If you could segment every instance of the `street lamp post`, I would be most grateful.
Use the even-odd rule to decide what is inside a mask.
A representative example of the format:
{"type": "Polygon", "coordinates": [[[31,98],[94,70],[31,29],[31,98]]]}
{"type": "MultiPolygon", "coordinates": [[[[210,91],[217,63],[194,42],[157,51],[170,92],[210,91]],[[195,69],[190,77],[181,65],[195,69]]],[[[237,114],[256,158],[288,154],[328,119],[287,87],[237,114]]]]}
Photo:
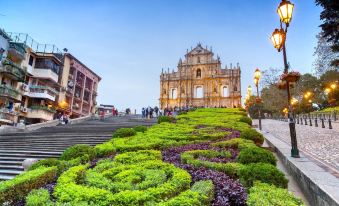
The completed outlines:
{"type": "MultiPolygon", "coordinates": [[[[259,69],[257,68],[255,71],[254,77],[254,81],[257,91],[257,104],[259,105],[260,103],[259,87],[259,82],[261,75],[261,73],[259,69]]],[[[258,106],[258,115],[259,125],[259,129],[262,130],[261,117],[261,111],[260,106],[258,106]]]]}
{"type": "MultiPolygon", "coordinates": [[[[288,76],[288,71],[289,67],[287,62],[286,49],[286,44],[285,46],[287,30],[290,22],[292,18],[293,8],[294,8],[294,4],[293,4],[287,0],[282,0],[282,1],[278,7],[277,11],[279,15],[280,19],[280,29],[275,29],[271,37],[272,42],[275,48],[277,48],[277,49],[279,53],[282,49],[283,54],[284,70],[284,74],[288,76]],[[283,28],[283,24],[285,24],[285,28],[283,28]]],[[[295,126],[295,122],[292,114],[292,110],[290,90],[290,83],[288,77],[286,80],[286,86],[288,102],[288,113],[290,133],[292,149],[291,150],[291,156],[296,158],[300,158],[299,151],[297,145],[296,131],[295,126]]]]}

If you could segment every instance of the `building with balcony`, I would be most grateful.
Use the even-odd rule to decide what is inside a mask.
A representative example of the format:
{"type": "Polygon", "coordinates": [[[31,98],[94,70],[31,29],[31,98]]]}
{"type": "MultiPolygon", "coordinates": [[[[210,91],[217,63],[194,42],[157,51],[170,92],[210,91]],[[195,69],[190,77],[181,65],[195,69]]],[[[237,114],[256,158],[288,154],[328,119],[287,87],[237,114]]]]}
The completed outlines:
{"type": "Polygon", "coordinates": [[[221,68],[221,62],[219,57],[214,58],[214,53],[206,48],[203,48],[200,42],[196,47],[189,52],[186,53],[184,61],[180,59],[177,67],[178,71],[166,72],[162,71],[160,78],[160,105],[161,109],[179,107],[226,107],[231,108],[241,106],[241,86],[240,77],[241,73],[239,65],[233,67],[231,64],[230,68],[221,68]]]}
{"type": "Polygon", "coordinates": [[[95,73],[71,54],[61,52],[55,45],[47,44],[40,44],[27,34],[6,32],[0,29],[0,125],[4,124],[13,125],[22,120],[27,124],[38,123],[48,121],[55,118],[57,112],[66,113],[72,118],[88,115],[95,112],[98,82],[102,79],[95,73]]]}
{"type": "Polygon", "coordinates": [[[90,114],[95,112],[96,101],[98,84],[101,78],[84,64],[76,58],[70,53],[65,53],[64,58],[64,63],[63,70],[60,83],[62,90],[59,96],[59,105],[65,105],[67,111],[71,116],[73,118],[82,116],[86,116],[90,114]]]}
{"type": "Polygon", "coordinates": [[[14,42],[12,38],[4,31],[0,29],[0,125],[14,125],[18,120],[18,113],[22,95],[20,88],[22,83],[25,79],[26,75],[26,71],[21,65],[25,58],[26,52],[26,47],[22,44],[14,42]]]}
{"type": "Polygon", "coordinates": [[[57,101],[60,90],[60,85],[59,80],[63,64],[63,53],[54,45],[39,43],[27,34],[21,33],[9,33],[10,36],[17,45],[24,45],[27,49],[26,56],[21,65],[26,69],[27,74],[21,89],[23,90],[22,95],[19,118],[24,120],[27,124],[38,123],[51,120],[55,117],[56,110],[51,108],[57,108],[57,101]]]}

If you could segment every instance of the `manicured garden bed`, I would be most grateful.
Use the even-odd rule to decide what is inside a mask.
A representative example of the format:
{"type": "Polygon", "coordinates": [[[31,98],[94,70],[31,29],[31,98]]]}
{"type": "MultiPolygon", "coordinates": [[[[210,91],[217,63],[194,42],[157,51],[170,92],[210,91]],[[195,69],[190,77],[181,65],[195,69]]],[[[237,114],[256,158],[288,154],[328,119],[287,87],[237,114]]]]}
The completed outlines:
{"type": "Polygon", "coordinates": [[[7,202],[11,204],[35,206],[40,205],[104,205],[193,205],[302,205],[302,202],[286,190],[288,179],[275,167],[276,159],[270,152],[260,147],[263,141],[262,135],[250,127],[251,120],[246,117],[246,113],[240,109],[199,109],[180,115],[176,118],[160,118],[158,124],[148,128],[142,127],[127,129],[120,129],[112,134],[112,140],[94,147],[79,145],[70,148],[64,152],[60,159],[51,159],[41,161],[32,166],[30,170],[12,180],[0,183],[0,198],[0,204],[7,202]]]}

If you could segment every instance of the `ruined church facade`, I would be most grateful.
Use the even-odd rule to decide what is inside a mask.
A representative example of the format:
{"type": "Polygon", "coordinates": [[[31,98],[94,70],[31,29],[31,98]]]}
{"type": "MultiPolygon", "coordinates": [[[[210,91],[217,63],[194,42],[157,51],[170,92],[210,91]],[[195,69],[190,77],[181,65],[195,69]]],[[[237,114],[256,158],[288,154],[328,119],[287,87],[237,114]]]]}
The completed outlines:
{"type": "Polygon", "coordinates": [[[180,59],[176,71],[169,72],[169,68],[167,71],[162,71],[160,78],[160,96],[159,100],[161,109],[179,107],[223,107],[232,108],[241,106],[241,71],[239,65],[222,68],[220,58],[214,58],[214,54],[211,49],[204,48],[200,43],[193,49],[186,53],[184,60],[180,59]]]}

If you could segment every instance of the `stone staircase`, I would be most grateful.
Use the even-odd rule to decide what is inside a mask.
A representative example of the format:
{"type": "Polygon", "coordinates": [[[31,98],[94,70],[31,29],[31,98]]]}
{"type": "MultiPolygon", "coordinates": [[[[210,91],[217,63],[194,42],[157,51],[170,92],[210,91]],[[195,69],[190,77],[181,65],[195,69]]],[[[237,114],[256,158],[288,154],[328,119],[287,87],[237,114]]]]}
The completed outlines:
{"type": "Polygon", "coordinates": [[[146,125],[146,126],[154,124],[156,120],[145,120],[141,119],[137,116],[126,116],[124,117],[109,117],[104,120],[88,120],[78,124],[56,126],[54,127],[47,127],[29,132],[21,132],[5,134],[0,134],[0,180],[6,180],[11,179],[15,176],[23,172],[22,162],[27,158],[43,159],[48,158],[58,158],[67,147],[77,144],[81,144],[94,145],[99,144],[110,139],[114,130],[124,127],[132,127],[138,125],[146,125]]]}

